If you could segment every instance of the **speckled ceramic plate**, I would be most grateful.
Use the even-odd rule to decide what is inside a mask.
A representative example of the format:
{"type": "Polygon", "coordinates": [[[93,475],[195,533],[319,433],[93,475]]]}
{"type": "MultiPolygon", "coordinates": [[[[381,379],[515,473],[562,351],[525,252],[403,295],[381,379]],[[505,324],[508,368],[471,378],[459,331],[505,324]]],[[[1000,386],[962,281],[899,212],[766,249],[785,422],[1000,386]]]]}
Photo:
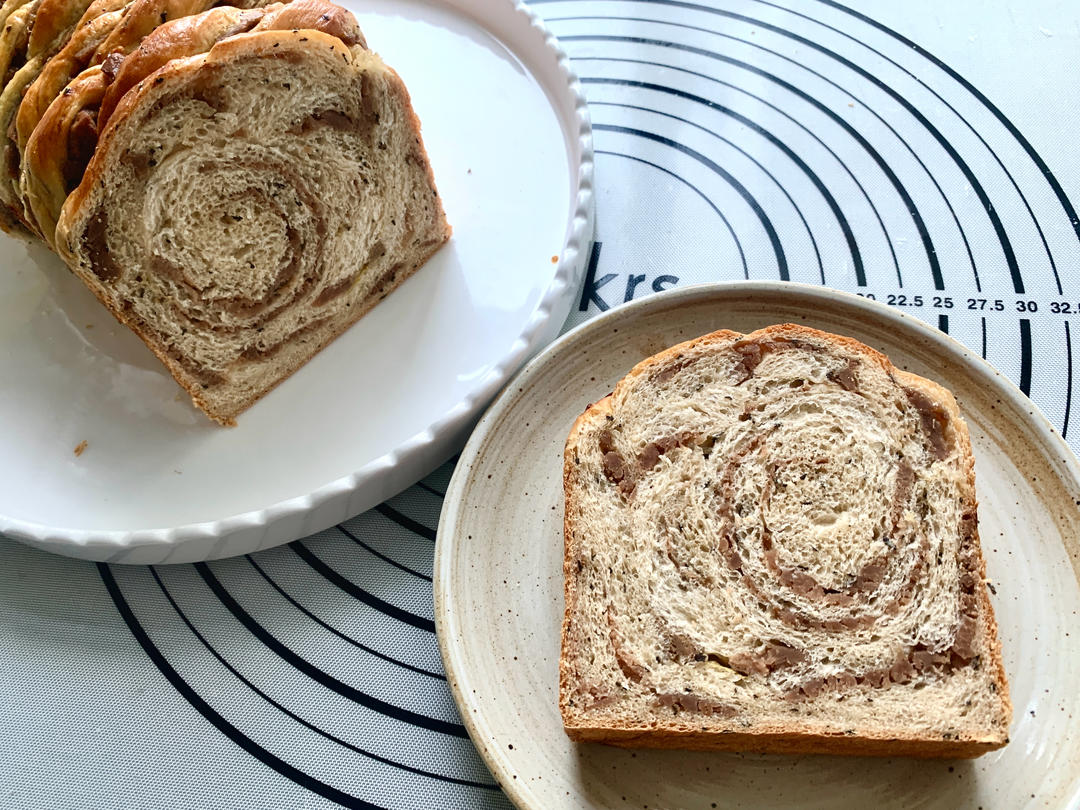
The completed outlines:
{"type": "Polygon", "coordinates": [[[436,616],[446,669],[465,723],[495,776],[514,801],[523,808],[904,808],[1075,808],[1080,806],[1080,627],[1080,464],[1048,422],[1010,382],[963,346],[917,320],[877,303],[826,289],[779,283],[736,283],[684,288],[613,310],[564,336],[524,369],[484,417],[465,450],[446,497],[438,538],[435,566],[436,616]],[[954,391],[969,425],[975,452],[982,538],[1015,709],[1009,746],[974,761],[928,761],[623,750],[594,744],[571,744],[563,733],[557,706],[557,668],[562,610],[562,448],[573,421],[589,403],[603,397],[636,362],[668,346],[723,327],[744,332],[788,320],[854,337],[888,354],[896,365],[944,383],[954,391]]]}

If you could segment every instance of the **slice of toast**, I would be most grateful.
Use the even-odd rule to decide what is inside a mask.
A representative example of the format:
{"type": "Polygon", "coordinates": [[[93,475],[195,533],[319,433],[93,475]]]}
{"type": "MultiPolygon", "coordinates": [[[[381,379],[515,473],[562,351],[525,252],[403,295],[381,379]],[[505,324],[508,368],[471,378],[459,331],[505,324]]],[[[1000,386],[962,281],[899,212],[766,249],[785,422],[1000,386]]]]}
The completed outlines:
{"type": "Polygon", "coordinates": [[[885,356],[851,339],[788,324],[743,335],[723,330],[674,347],[639,363],[606,398],[589,407],[574,425],[565,447],[565,611],[560,669],[560,706],[566,732],[574,740],[648,747],[926,757],[973,757],[1007,744],[1011,708],[977,529],[974,465],[968,433],[952,395],[938,384],[896,369],[885,356]]]}

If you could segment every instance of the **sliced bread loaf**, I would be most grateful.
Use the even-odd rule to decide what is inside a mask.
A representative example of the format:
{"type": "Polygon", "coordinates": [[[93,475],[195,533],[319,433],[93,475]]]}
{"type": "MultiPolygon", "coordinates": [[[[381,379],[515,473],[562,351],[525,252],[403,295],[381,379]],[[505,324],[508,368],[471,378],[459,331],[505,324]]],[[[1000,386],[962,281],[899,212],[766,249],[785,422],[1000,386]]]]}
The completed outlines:
{"type": "Polygon", "coordinates": [[[71,80],[92,63],[97,49],[105,40],[124,16],[131,4],[131,0],[95,0],[61,48],[42,66],[41,70],[24,94],[16,114],[15,124],[16,144],[20,151],[24,149],[35,128],[49,106],[71,80]]]}
{"type": "Polygon", "coordinates": [[[24,218],[19,193],[19,154],[14,123],[24,95],[51,58],[63,49],[77,27],[92,13],[90,0],[35,0],[10,17],[5,27],[15,26],[17,16],[24,16],[25,41],[11,53],[9,69],[19,66],[6,81],[0,96],[0,203],[5,211],[0,216],[0,223],[5,229],[24,232],[32,227],[24,218]]]}
{"type": "Polygon", "coordinates": [[[226,425],[381,300],[433,254],[450,234],[406,89],[397,74],[370,51],[318,30],[248,32],[219,41],[205,54],[172,60],[125,93],[111,114],[80,185],[66,198],[56,231],[56,250],[114,315],[143,339],[208,415],[226,425]]]}
{"type": "Polygon", "coordinates": [[[968,433],[953,396],[939,385],[895,368],[885,356],[853,340],[790,324],[742,335],[724,330],[669,349],[636,365],[608,397],[589,407],[574,425],[565,449],[565,612],[560,673],[560,709],[570,738],[630,746],[970,758],[1007,743],[1011,709],[978,536],[973,458],[968,433]]]}
{"type": "MultiPolygon", "coordinates": [[[[25,84],[21,84],[27,60],[29,43],[34,21],[42,0],[6,0],[0,11],[0,99],[0,126],[4,122],[5,98],[20,97],[25,84]]],[[[5,148],[7,142],[3,135],[4,130],[0,130],[0,229],[21,236],[29,233],[22,219],[20,207],[16,206],[14,190],[8,180],[11,174],[5,171],[10,157],[5,148]]]]}

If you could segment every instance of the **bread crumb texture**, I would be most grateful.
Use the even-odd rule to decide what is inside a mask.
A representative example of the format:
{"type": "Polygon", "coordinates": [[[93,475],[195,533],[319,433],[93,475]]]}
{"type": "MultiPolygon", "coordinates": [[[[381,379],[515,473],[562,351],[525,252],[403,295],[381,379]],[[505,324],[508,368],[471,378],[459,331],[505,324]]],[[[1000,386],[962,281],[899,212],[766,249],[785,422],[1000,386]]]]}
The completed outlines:
{"type": "Polygon", "coordinates": [[[607,398],[589,407],[574,426],[565,450],[566,601],[559,705],[570,737],[628,745],[922,756],[973,756],[1006,744],[1011,711],[978,537],[973,460],[968,433],[952,395],[938,384],[894,368],[886,357],[854,340],[788,324],[751,333],[716,332],[651,357],[634,368],[607,398]]]}

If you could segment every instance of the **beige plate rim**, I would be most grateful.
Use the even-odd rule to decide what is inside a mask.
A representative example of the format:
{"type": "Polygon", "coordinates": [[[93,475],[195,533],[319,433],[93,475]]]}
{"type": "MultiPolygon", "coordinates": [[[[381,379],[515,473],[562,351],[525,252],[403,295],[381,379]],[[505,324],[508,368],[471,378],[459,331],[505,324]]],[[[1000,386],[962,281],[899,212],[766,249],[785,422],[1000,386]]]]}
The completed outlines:
{"type": "MultiPolygon", "coordinates": [[[[491,431],[529,388],[537,374],[572,345],[609,329],[613,321],[623,322],[683,305],[713,300],[721,307],[726,298],[744,298],[756,292],[766,297],[779,295],[798,302],[808,314],[819,304],[841,305],[851,312],[885,324],[891,323],[918,334],[936,352],[962,364],[998,395],[1023,414],[1043,445],[1036,450],[1050,462],[1049,449],[1057,451],[1057,460],[1051,464],[1061,470],[1063,483],[1080,492],[1080,462],[1056,429],[1032,401],[1002,373],[959,341],[910,315],[876,301],[831,288],[792,282],[737,281],[704,283],[677,288],[613,308],[566,333],[525,366],[506,386],[478,423],[461,455],[445,497],[436,538],[433,581],[435,618],[440,649],[452,694],[468,731],[484,761],[510,799],[521,808],[542,808],[542,801],[529,786],[517,780],[504,745],[492,745],[497,741],[474,694],[481,684],[473,681],[465,646],[460,637],[458,603],[465,596],[454,590],[452,577],[459,525],[467,504],[464,498],[471,481],[487,469],[480,453],[491,431]]],[[[1080,791],[1070,800],[1080,801],[1080,791]]]]}

